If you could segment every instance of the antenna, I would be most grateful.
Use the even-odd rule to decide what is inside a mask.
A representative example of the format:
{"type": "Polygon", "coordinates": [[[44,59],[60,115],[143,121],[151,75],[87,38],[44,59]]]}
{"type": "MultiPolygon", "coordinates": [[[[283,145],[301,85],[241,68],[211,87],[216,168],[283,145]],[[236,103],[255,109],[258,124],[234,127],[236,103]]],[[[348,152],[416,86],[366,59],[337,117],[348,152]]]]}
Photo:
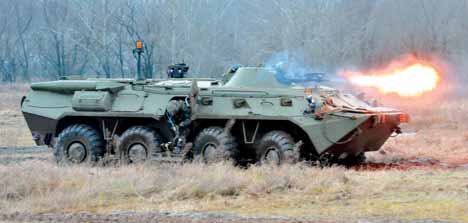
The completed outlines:
{"type": "Polygon", "coordinates": [[[135,44],[135,49],[133,50],[133,54],[137,54],[137,71],[136,80],[139,81],[146,79],[142,76],[141,71],[141,55],[144,51],[143,46],[143,41],[138,40],[135,44]]]}

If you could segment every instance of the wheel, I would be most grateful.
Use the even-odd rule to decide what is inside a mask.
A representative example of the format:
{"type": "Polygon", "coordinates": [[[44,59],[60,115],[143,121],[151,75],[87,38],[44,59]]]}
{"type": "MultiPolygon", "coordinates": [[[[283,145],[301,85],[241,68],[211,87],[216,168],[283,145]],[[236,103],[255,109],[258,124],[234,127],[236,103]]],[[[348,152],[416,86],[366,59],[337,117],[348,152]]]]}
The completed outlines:
{"type": "Polygon", "coordinates": [[[266,134],[257,142],[255,146],[257,155],[257,162],[260,164],[267,164],[280,165],[284,163],[296,163],[296,158],[294,150],[294,141],[292,137],[288,133],[281,131],[271,131],[266,134]]]}
{"type": "Polygon", "coordinates": [[[231,160],[236,161],[239,153],[235,139],[231,134],[225,133],[223,128],[219,127],[209,127],[200,132],[200,133],[196,138],[194,144],[193,151],[195,158],[207,164],[212,163],[219,162],[227,160],[231,160]]]}
{"type": "Polygon", "coordinates": [[[67,127],[59,134],[54,147],[54,157],[57,163],[62,164],[80,164],[84,163],[93,164],[100,160],[104,155],[106,151],[105,146],[104,140],[97,130],[87,125],[83,124],[75,124],[67,127]]]}
{"type": "Polygon", "coordinates": [[[118,144],[118,150],[121,155],[121,160],[123,164],[141,164],[146,162],[161,155],[162,149],[161,150],[160,138],[159,134],[154,130],[150,128],[142,126],[135,126],[126,130],[119,139],[118,144]]]}

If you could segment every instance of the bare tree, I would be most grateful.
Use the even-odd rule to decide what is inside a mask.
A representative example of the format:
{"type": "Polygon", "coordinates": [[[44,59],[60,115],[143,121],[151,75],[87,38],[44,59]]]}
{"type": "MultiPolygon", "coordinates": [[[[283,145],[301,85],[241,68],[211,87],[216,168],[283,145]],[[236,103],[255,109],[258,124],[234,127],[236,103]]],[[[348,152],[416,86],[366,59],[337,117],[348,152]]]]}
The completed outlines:
{"type": "Polygon", "coordinates": [[[131,51],[135,40],[145,41],[145,53],[143,57],[143,72],[147,78],[165,77],[165,66],[184,61],[191,66],[191,75],[218,76],[233,64],[255,66],[263,63],[279,53],[287,53],[306,67],[332,72],[342,67],[351,65],[364,67],[379,66],[400,55],[410,53],[417,55],[433,55],[461,63],[468,55],[467,45],[468,27],[466,20],[468,13],[468,5],[465,1],[449,0],[443,2],[435,0],[403,0],[385,1],[363,0],[350,1],[308,0],[173,0],[169,1],[125,0],[5,0],[0,2],[0,43],[0,77],[3,82],[26,81],[40,78],[51,79],[76,74],[85,76],[114,77],[132,77],[137,65],[131,51]]]}
{"type": "Polygon", "coordinates": [[[27,43],[25,38],[25,34],[29,31],[32,21],[32,8],[31,4],[25,5],[25,8],[21,9],[19,4],[17,1],[14,6],[15,22],[15,26],[17,35],[17,39],[15,43],[16,48],[21,52],[17,55],[18,63],[21,68],[21,75],[24,80],[29,81],[30,79],[29,75],[30,63],[30,56],[29,54],[30,50],[27,43]]]}

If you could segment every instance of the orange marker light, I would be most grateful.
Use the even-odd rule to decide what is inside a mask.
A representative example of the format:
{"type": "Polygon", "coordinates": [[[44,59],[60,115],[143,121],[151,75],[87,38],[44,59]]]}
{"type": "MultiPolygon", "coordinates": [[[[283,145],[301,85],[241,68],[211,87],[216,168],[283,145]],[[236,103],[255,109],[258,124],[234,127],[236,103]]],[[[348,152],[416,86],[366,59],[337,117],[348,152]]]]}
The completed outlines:
{"type": "Polygon", "coordinates": [[[137,41],[136,44],[136,48],[138,49],[142,49],[143,47],[143,42],[141,41],[137,41]]]}
{"type": "Polygon", "coordinates": [[[399,119],[400,123],[409,123],[410,119],[410,118],[409,114],[402,113],[399,115],[399,119]]]}
{"type": "Polygon", "coordinates": [[[304,90],[304,94],[307,95],[312,95],[312,89],[311,88],[307,88],[304,90]]]}

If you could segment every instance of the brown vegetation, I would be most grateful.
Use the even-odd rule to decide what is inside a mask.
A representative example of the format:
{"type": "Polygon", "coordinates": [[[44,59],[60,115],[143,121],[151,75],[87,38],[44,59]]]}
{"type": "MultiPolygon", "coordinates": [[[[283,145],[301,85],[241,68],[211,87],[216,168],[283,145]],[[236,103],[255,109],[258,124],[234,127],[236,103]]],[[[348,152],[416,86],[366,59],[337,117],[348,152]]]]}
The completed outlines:
{"type": "Polygon", "coordinates": [[[32,146],[33,144],[32,137],[22,116],[20,110],[20,105],[21,99],[26,93],[29,87],[25,84],[16,84],[6,85],[2,84],[0,87],[0,147],[15,147],[32,146]]]}
{"type": "Polygon", "coordinates": [[[422,103],[412,102],[399,103],[394,106],[403,109],[411,115],[411,120],[409,124],[403,125],[403,130],[404,134],[398,137],[392,138],[388,141],[381,150],[385,152],[385,158],[393,157],[397,159],[402,158],[411,159],[424,157],[436,159],[444,162],[455,163],[468,163],[468,121],[468,100],[463,97],[453,98],[441,98],[422,103]]]}
{"type": "Polygon", "coordinates": [[[183,165],[144,166],[115,168],[90,168],[84,167],[62,168],[48,162],[28,162],[21,165],[2,166],[0,170],[1,184],[0,199],[0,209],[5,212],[31,212],[35,213],[54,212],[93,212],[106,213],[117,210],[158,211],[217,211],[255,215],[310,216],[326,219],[353,219],[374,217],[385,218],[451,220],[468,221],[466,202],[468,198],[468,176],[464,170],[453,171],[431,170],[360,172],[336,167],[325,169],[298,166],[266,167],[253,167],[245,170],[224,164],[207,166],[191,164],[183,165]]]}

